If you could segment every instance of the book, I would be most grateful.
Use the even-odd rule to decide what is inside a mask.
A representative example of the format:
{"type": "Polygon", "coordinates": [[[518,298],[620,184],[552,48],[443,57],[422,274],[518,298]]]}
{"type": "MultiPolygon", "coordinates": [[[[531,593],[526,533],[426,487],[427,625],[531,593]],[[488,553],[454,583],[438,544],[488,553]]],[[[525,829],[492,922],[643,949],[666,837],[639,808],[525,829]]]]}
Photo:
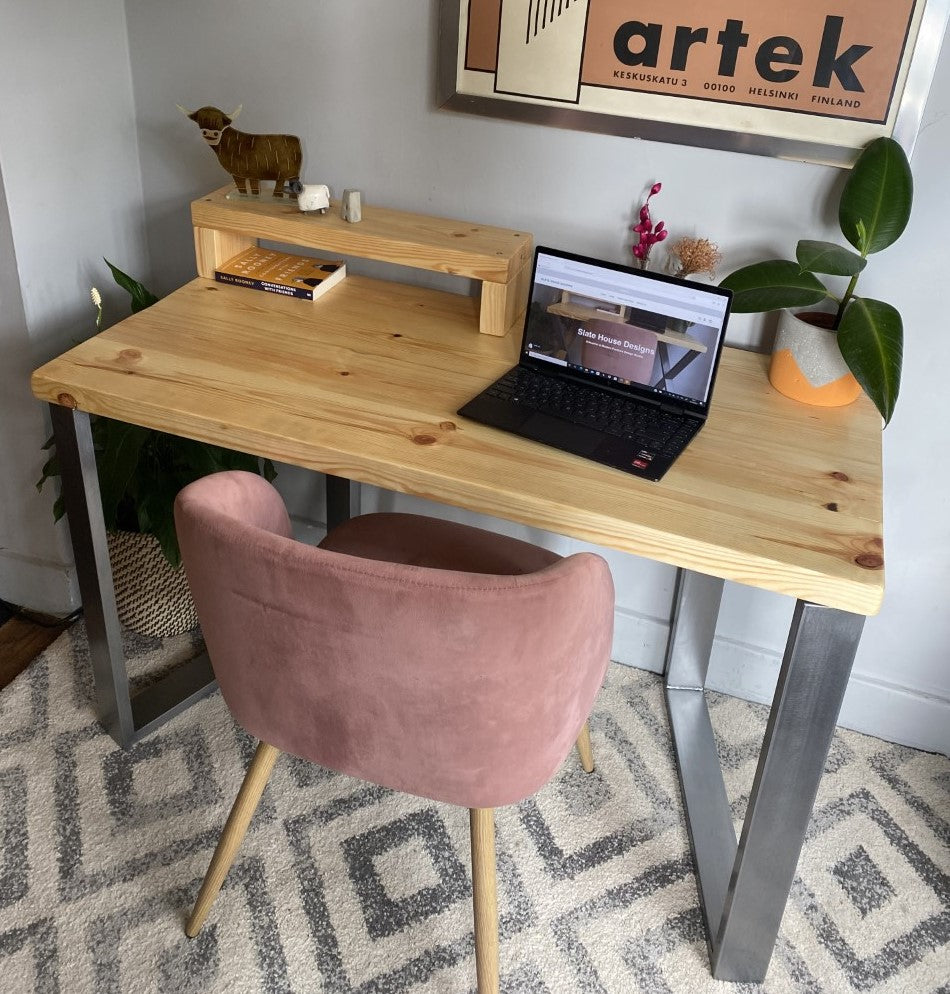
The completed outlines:
{"type": "Polygon", "coordinates": [[[346,273],[345,263],[341,260],[329,260],[290,254],[260,247],[253,247],[243,251],[218,267],[215,272],[215,279],[221,282],[309,300],[316,300],[344,278],[346,273]]]}

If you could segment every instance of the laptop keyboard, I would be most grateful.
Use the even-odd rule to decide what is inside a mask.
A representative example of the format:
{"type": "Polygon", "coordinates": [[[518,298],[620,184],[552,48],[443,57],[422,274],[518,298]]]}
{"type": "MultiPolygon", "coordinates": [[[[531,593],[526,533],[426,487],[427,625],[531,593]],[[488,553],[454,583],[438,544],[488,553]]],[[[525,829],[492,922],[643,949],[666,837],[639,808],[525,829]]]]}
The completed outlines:
{"type": "Polygon", "coordinates": [[[576,383],[544,375],[522,367],[516,367],[485,391],[488,395],[595,429],[603,433],[629,439],[660,456],[677,454],[697,430],[698,424],[693,419],[662,411],[655,406],[576,383]]]}

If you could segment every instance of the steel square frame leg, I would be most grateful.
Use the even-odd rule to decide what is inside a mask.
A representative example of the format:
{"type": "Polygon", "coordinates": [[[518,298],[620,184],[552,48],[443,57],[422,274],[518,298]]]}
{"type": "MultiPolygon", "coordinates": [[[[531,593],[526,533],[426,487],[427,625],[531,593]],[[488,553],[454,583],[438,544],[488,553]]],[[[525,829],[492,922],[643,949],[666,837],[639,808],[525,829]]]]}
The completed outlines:
{"type": "Polygon", "coordinates": [[[361,485],[344,477],[339,477],[328,474],[325,476],[327,531],[331,531],[340,524],[360,514],[361,485]]]}
{"type": "Polygon", "coordinates": [[[207,653],[203,652],[131,698],[116,604],[89,417],[86,413],[50,403],[57,457],[61,468],[62,490],[74,553],[88,637],[98,715],[103,726],[122,748],[127,748],[217,687],[207,653]]]}
{"type": "Polygon", "coordinates": [[[678,573],[665,670],[666,697],[714,978],[753,983],[764,981],[796,868],[865,619],[861,615],[797,601],[740,838],[737,844],[704,693],[707,671],[723,588],[723,580],[683,570],[678,573]]]}
{"type": "MultiPolygon", "coordinates": [[[[204,651],[132,698],[116,605],[89,414],[60,405],[49,405],[61,475],[63,496],[72,542],[88,637],[98,718],[119,746],[126,749],[217,688],[208,654],[204,651]]],[[[326,476],[328,527],[332,527],[359,512],[359,485],[342,478],[326,476]]]]}

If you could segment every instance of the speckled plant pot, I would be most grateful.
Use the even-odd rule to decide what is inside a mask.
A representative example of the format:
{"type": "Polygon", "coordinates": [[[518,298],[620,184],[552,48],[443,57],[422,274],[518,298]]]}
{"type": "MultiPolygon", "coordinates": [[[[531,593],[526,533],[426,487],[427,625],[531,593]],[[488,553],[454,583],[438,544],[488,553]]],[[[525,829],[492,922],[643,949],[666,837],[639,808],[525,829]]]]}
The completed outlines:
{"type": "Polygon", "coordinates": [[[770,364],[769,379],[774,388],[787,397],[806,404],[829,407],[843,406],[853,402],[861,394],[861,387],[849,370],[840,353],[835,332],[830,329],[834,315],[816,312],[807,312],[795,315],[786,310],[781,312],[770,364]]]}
{"type": "Polygon", "coordinates": [[[196,627],[198,619],[184,569],[170,567],[155,536],[121,531],[107,533],[108,546],[113,576],[117,611],[120,623],[132,631],[142,635],[163,638],[184,633],[196,627]]]}

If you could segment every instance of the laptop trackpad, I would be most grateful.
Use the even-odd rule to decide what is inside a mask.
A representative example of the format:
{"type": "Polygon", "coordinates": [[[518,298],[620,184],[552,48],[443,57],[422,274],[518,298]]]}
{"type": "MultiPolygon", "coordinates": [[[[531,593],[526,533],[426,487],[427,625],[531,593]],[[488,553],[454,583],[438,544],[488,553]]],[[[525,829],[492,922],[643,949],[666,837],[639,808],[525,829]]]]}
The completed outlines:
{"type": "Polygon", "coordinates": [[[533,440],[579,455],[591,455],[605,436],[600,432],[540,413],[533,413],[518,430],[518,433],[533,440]]]}

